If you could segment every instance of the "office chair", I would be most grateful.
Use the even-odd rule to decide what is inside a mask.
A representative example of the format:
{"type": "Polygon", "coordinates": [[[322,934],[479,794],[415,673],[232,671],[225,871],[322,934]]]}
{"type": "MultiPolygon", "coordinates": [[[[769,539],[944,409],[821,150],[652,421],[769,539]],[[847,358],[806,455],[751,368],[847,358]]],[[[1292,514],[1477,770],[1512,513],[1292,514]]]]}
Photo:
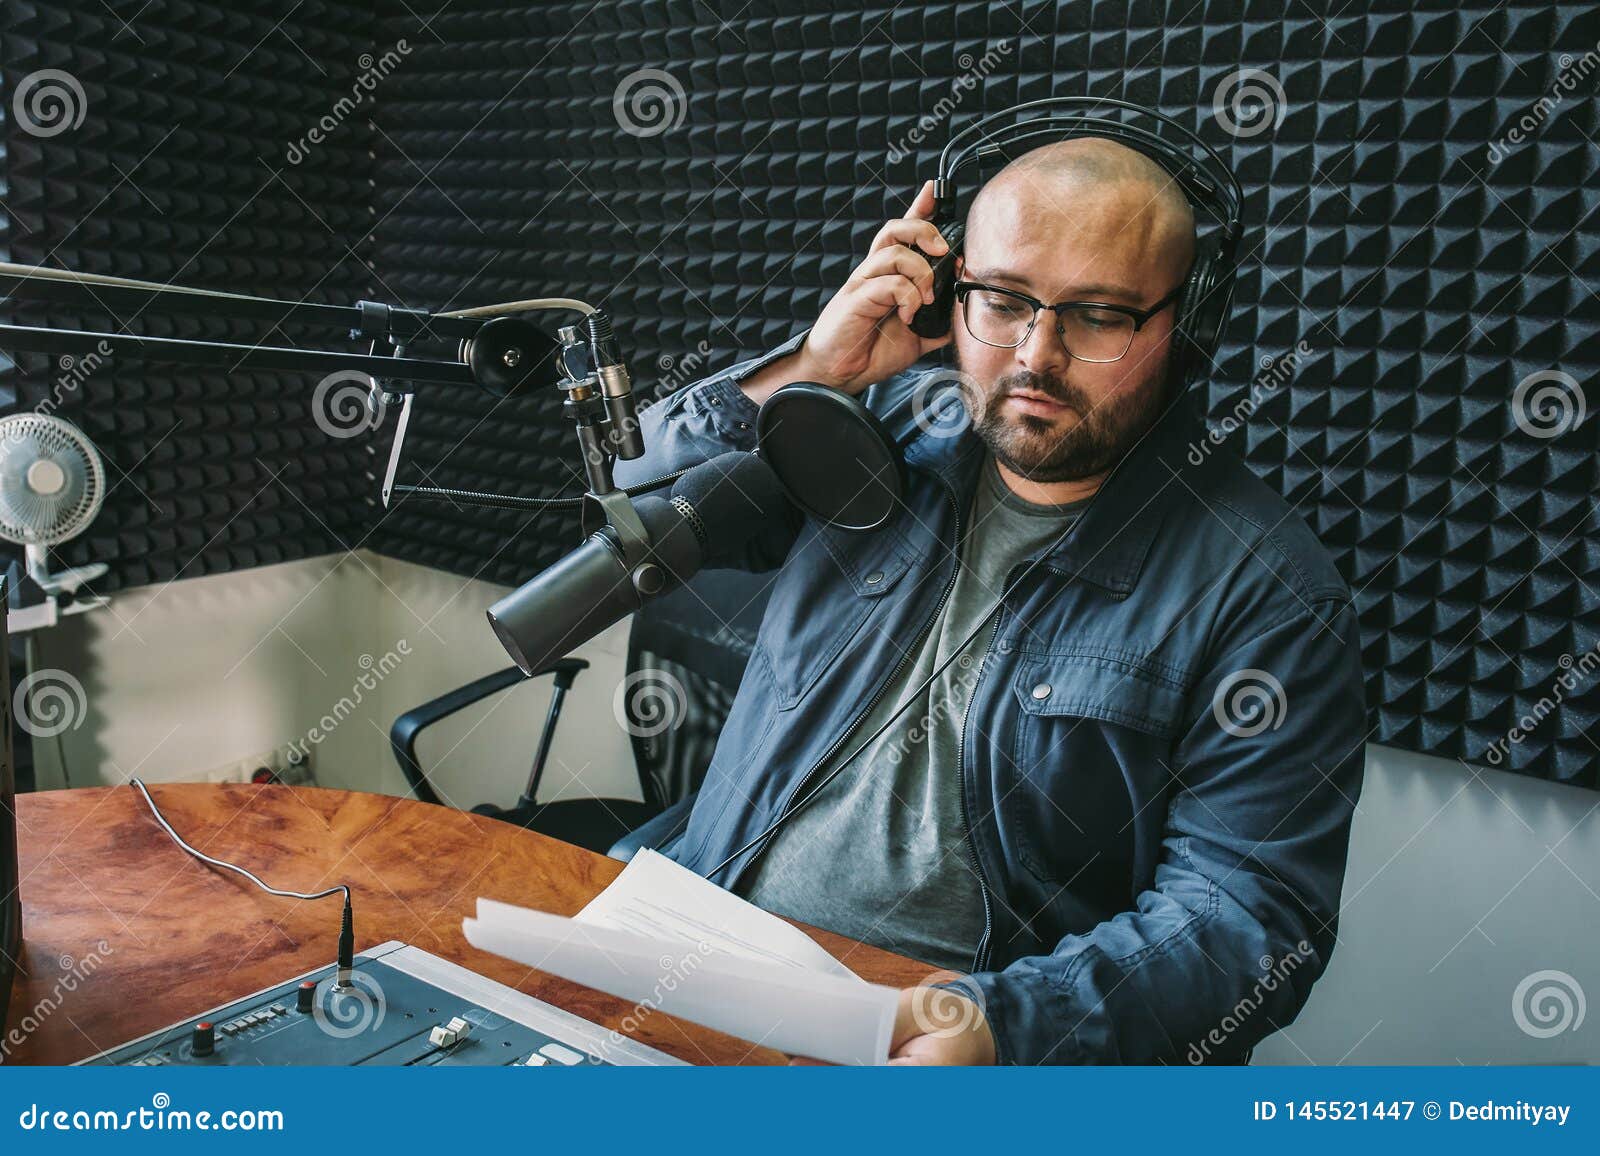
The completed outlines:
{"type": "MultiPolygon", "coordinates": [[[[626,860],[642,845],[663,850],[682,830],[748,660],[766,603],[772,576],[730,571],[705,571],[685,587],[653,600],[635,614],[630,630],[626,667],[627,685],[643,694],[623,694],[621,701],[640,788],[641,799],[583,797],[540,803],[537,794],[566,696],[589,663],[571,656],[554,661],[532,677],[554,677],[553,691],[526,786],[512,807],[480,804],[470,810],[626,860]],[[666,698],[667,724],[659,716],[639,717],[639,709],[660,705],[666,698]],[[742,608],[725,622],[721,609],[742,608]]],[[[391,748],[415,799],[442,804],[416,754],[418,735],[429,726],[498,692],[511,691],[528,679],[513,665],[457,688],[401,714],[390,729],[391,748]]],[[[605,694],[609,714],[616,689],[609,684],[595,691],[605,694]]]]}

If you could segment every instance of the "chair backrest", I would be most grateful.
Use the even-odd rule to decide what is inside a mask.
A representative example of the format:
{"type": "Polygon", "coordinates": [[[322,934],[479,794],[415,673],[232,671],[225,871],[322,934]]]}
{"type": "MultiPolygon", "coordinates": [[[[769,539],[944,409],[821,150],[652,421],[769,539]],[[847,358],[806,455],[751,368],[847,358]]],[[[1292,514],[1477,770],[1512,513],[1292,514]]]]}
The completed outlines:
{"type": "Polygon", "coordinates": [[[650,602],[636,612],[630,631],[622,709],[646,799],[662,807],[671,806],[699,788],[746,667],[776,573],[755,574],[727,569],[701,572],[686,586],[650,602]]]}

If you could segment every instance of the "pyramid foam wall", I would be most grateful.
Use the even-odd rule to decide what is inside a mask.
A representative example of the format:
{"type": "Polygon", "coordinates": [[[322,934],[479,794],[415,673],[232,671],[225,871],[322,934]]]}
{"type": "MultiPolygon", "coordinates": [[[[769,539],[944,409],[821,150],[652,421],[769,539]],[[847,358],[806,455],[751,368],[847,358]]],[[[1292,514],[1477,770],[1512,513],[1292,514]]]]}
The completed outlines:
{"type": "MultiPolygon", "coordinates": [[[[348,304],[375,291],[361,252],[371,224],[371,125],[358,113],[295,160],[291,153],[357,78],[374,39],[371,5],[306,0],[289,11],[173,0],[8,0],[0,9],[5,159],[5,244],[12,261],[319,303],[348,304]]],[[[104,457],[107,495],[102,513],[85,533],[52,551],[53,566],[103,562],[112,567],[99,592],[323,554],[358,542],[370,524],[366,457],[312,411],[315,376],[153,364],[89,353],[73,358],[21,353],[0,379],[6,409],[54,413],[81,427],[104,457]]],[[[31,305],[13,312],[19,322],[212,341],[260,340],[269,328],[152,311],[31,305]]],[[[305,333],[273,334],[317,346],[305,333]]]]}

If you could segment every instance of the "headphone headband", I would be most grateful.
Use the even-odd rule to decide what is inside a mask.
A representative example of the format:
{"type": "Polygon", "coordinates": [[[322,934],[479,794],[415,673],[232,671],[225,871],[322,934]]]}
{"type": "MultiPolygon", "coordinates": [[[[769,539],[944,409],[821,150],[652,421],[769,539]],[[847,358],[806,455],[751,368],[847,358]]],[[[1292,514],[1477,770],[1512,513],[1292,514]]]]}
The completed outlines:
{"type": "Polygon", "coordinates": [[[976,162],[1006,152],[1007,146],[1037,147],[1049,140],[1100,137],[1123,143],[1156,161],[1181,186],[1190,204],[1211,214],[1219,226],[1217,235],[1205,239],[1197,250],[1177,306],[1178,368],[1185,382],[1215,353],[1231,303],[1235,272],[1234,256],[1241,231],[1242,187],[1221,156],[1190,129],[1162,113],[1116,98],[1060,97],[1028,102],[979,119],[950,137],[940,155],[934,190],[933,220],[948,244],[945,252],[932,260],[934,301],[917,309],[909,328],[921,337],[941,337],[948,333],[955,301],[954,263],[963,247],[965,224],[956,219],[956,174],[976,162]],[[1127,121],[1129,113],[1149,119],[1151,127],[1127,121]],[[1180,135],[1181,141],[1170,140],[1157,129],[1180,135]]]}
{"type": "Polygon", "coordinates": [[[1222,227],[1226,247],[1238,238],[1243,194],[1236,177],[1220,156],[1194,132],[1171,117],[1136,104],[1109,97],[1057,97],[1028,102],[981,118],[951,136],[941,152],[935,183],[936,216],[953,204],[957,194],[953,178],[961,169],[1002,151],[1007,144],[1044,143],[1040,138],[1069,139],[1091,135],[1113,139],[1154,157],[1183,186],[1188,197],[1212,214],[1222,227]],[[1096,114],[1101,108],[1146,117],[1185,138],[1182,145],[1167,139],[1151,129],[1110,116],[1096,114]]]}

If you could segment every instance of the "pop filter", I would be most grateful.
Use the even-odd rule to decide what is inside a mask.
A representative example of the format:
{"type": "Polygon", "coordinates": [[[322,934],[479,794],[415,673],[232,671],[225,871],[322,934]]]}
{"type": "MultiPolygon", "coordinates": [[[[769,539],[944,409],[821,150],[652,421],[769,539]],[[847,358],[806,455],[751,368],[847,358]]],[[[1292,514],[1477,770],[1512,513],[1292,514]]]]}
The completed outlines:
{"type": "Polygon", "coordinates": [[[789,499],[804,512],[829,526],[852,531],[871,531],[886,525],[898,510],[907,482],[903,457],[880,420],[853,395],[809,381],[785,385],[770,395],[760,408],[757,420],[758,455],[771,467],[789,499]]]}

